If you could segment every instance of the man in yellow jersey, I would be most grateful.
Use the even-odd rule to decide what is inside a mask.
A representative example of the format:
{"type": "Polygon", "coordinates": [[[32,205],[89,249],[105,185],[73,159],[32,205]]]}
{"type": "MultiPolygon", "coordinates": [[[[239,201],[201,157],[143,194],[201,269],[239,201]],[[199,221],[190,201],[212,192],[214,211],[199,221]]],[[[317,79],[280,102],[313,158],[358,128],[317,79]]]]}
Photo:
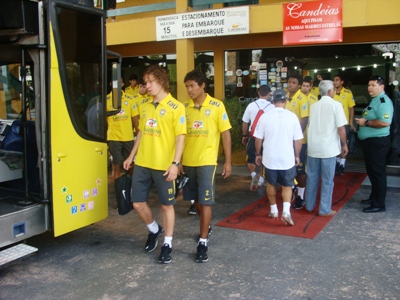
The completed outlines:
{"type": "MultiPolygon", "coordinates": [[[[303,82],[302,77],[298,74],[293,74],[288,76],[287,91],[288,89],[286,104],[286,109],[294,113],[297,117],[300,123],[303,134],[304,136],[307,125],[309,113],[308,103],[308,99],[301,91],[301,87],[303,82]]],[[[306,160],[307,140],[305,136],[302,141],[302,148],[300,154],[300,163],[296,166],[297,174],[296,179],[298,183],[297,190],[297,196],[294,203],[292,207],[295,209],[301,209],[304,205],[305,202],[304,197],[306,182],[306,174],[305,170],[306,166],[306,160]]]]}
{"type": "Polygon", "coordinates": [[[303,80],[303,84],[305,82],[309,82],[311,83],[311,87],[309,93],[311,94],[318,99],[319,95],[320,97],[320,93],[317,85],[316,87],[314,84],[314,82],[311,76],[305,76],[303,80]]]}
{"type": "MultiPolygon", "coordinates": [[[[349,131],[349,130],[356,131],[356,129],[353,123],[354,117],[354,109],[355,103],[354,98],[352,92],[348,89],[344,88],[344,79],[342,75],[339,74],[334,76],[334,81],[333,79],[335,90],[335,94],[333,99],[341,103],[348,123],[348,125],[345,125],[346,133],[346,141],[349,131]]],[[[336,168],[336,173],[340,175],[344,174],[345,165],[346,161],[346,156],[341,155],[337,157],[336,168]]]]}
{"type": "Polygon", "coordinates": [[[140,106],[148,102],[152,102],[152,98],[148,93],[145,82],[144,82],[143,78],[139,78],[137,82],[138,82],[138,94],[137,92],[134,96],[133,94],[133,98],[138,108],[138,110],[140,110],[140,106]]]}
{"type": "Polygon", "coordinates": [[[164,241],[158,261],[162,263],[171,263],[172,242],[175,220],[175,180],[179,172],[179,167],[184,146],[184,141],[186,130],[185,109],[182,103],[173,98],[169,91],[169,79],[165,70],[159,66],[153,65],[146,69],[143,76],[149,94],[153,100],[140,106],[139,131],[130,155],[124,162],[124,169],[129,170],[135,156],[135,171],[133,175],[131,195],[133,206],[149,230],[148,238],[145,247],[146,252],[152,252],[157,246],[158,240],[165,228],[164,241]],[[157,223],[147,202],[149,191],[155,182],[162,211],[164,228],[157,223]]]}
{"type": "Polygon", "coordinates": [[[200,219],[200,235],[197,249],[196,262],[208,262],[208,237],[211,232],[211,228],[210,224],[212,215],[212,206],[215,202],[215,177],[219,145],[221,134],[225,157],[225,161],[222,171],[222,175],[225,179],[230,176],[232,170],[231,161],[231,137],[230,132],[231,126],[223,102],[212,97],[205,92],[207,78],[202,72],[194,70],[186,74],[184,80],[190,99],[184,103],[186,111],[187,133],[185,140],[185,147],[182,160],[183,171],[189,178],[188,182],[183,189],[183,195],[185,200],[195,199],[194,204],[199,215],[200,219]]]}
{"type": "Polygon", "coordinates": [[[133,96],[137,94],[138,92],[138,76],[134,73],[130,75],[129,80],[130,85],[125,89],[125,93],[127,93],[133,96]]]}
{"type": "MultiPolygon", "coordinates": [[[[134,138],[133,133],[133,129],[138,127],[138,115],[139,113],[136,105],[133,100],[132,96],[122,92],[121,101],[121,109],[117,114],[107,117],[108,130],[107,131],[107,137],[109,148],[112,158],[112,175],[113,181],[120,176],[121,166],[124,161],[129,155],[133,147],[133,142],[134,138]]],[[[112,91],[107,96],[106,103],[107,111],[111,111],[115,110],[112,104],[112,91]]],[[[123,88],[123,82],[121,78],[121,85],[123,88]]]]}
{"type": "Polygon", "coordinates": [[[313,85],[312,80],[310,76],[305,76],[303,80],[303,82],[301,86],[301,91],[307,98],[309,111],[311,109],[311,105],[317,102],[318,100],[318,96],[317,96],[312,93],[312,89],[313,85]]]}

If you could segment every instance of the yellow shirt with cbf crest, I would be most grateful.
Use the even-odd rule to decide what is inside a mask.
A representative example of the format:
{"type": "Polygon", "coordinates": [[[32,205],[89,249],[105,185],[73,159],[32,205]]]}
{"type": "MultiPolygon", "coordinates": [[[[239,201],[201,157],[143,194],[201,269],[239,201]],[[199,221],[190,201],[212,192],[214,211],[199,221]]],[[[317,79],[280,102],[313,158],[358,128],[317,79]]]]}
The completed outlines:
{"type": "Polygon", "coordinates": [[[140,113],[139,128],[141,131],[141,138],[139,147],[135,161],[136,165],[156,170],[166,171],[174,160],[175,152],[176,136],[186,133],[185,109],[183,105],[169,94],[164,99],[157,103],[147,102],[140,107],[140,113]]]}
{"type": "Polygon", "coordinates": [[[349,124],[350,113],[349,109],[355,106],[355,101],[353,95],[351,91],[345,88],[342,88],[340,92],[341,93],[335,93],[333,99],[341,103],[348,123],[349,124]]]}
{"type": "MultiPolygon", "coordinates": [[[[286,102],[286,109],[294,113],[297,117],[300,123],[301,123],[301,119],[309,116],[309,99],[300,91],[302,90],[298,90],[291,99],[290,101],[289,99],[289,95],[286,96],[288,96],[288,100],[286,102]]],[[[304,137],[301,143],[305,144],[307,143],[307,139],[306,132],[303,133],[304,137]]]]}
{"type": "Polygon", "coordinates": [[[152,97],[151,96],[147,94],[143,95],[139,93],[138,93],[133,96],[133,100],[134,100],[139,110],[140,110],[140,106],[148,102],[150,102],[152,101],[152,97]]]}
{"type": "Polygon", "coordinates": [[[139,88],[137,84],[133,89],[129,84],[129,86],[125,88],[125,93],[129,94],[133,96],[139,93],[139,88]]]}
{"type": "MultiPolygon", "coordinates": [[[[107,118],[108,129],[107,132],[107,140],[112,141],[118,141],[122,142],[131,141],[134,139],[133,132],[132,118],[139,114],[136,104],[133,100],[132,96],[122,92],[121,101],[121,108],[120,112],[107,118]]],[[[113,107],[111,93],[107,95],[107,111],[111,111],[115,110],[113,107]]]]}
{"type": "Polygon", "coordinates": [[[217,160],[221,133],[232,128],[227,114],[223,102],[212,97],[207,94],[206,98],[200,108],[195,107],[192,99],[191,99],[184,103],[186,111],[187,133],[185,140],[185,147],[182,162],[183,165],[197,167],[195,166],[217,165],[217,160]]]}

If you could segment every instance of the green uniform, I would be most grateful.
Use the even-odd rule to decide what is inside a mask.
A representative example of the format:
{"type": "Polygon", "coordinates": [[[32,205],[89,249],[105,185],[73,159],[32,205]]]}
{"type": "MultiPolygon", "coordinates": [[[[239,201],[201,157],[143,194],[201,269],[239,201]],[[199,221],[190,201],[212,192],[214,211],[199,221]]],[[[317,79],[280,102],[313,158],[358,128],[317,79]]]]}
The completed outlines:
{"type": "MultiPolygon", "coordinates": [[[[393,104],[390,98],[383,92],[371,100],[371,101],[367,108],[365,108],[361,116],[367,120],[374,120],[378,119],[382,121],[387,123],[391,123],[393,116],[393,104]]],[[[384,137],[390,135],[390,125],[382,128],[376,128],[365,126],[360,126],[358,132],[358,137],[360,140],[364,140],[368,138],[380,137],[384,137]]]]}

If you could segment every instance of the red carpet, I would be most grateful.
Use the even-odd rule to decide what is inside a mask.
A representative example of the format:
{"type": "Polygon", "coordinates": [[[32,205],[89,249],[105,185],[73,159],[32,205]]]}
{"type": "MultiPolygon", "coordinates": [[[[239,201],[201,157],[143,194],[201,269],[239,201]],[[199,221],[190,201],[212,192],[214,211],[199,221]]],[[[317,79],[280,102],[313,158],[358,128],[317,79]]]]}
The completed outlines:
{"type": "MultiPolygon", "coordinates": [[[[270,210],[267,195],[216,224],[218,226],[275,234],[314,239],[322,229],[331,221],[333,217],[321,217],[317,216],[318,210],[319,194],[317,197],[317,205],[313,213],[309,213],[305,209],[297,210],[291,209],[292,218],[294,222],[294,226],[286,225],[280,220],[282,209],[282,200],[280,192],[277,193],[277,203],[279,211],[279,220],[274,220],[266,216],[270,210]]],[[[366,174],[354,173],[346,173],[342,176],[335,175],[335,183],[332,201],[332,209],[338,212],[347,202],[357,190],[367,176],[366,174]]]]}

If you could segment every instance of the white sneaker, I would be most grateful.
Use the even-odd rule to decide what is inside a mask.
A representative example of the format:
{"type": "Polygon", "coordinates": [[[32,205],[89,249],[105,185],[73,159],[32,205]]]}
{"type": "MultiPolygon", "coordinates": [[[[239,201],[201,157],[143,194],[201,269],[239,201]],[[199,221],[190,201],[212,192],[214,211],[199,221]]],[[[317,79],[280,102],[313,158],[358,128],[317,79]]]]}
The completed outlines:
{"type": "Polygon", "coordinates": [[[282,215],[281,220],[286,224],[284,225],[289,225],[294,226],[294,223],[290,213],[287,213],[283,212],[282,215]]]}
{"type": "Polygon", "coordinates": [[[253,175],[250,186],[250,191],[254,191],[258,188],[258,184],[260,176],[259,175],[255,175],[254,177],[253,175]]]}

